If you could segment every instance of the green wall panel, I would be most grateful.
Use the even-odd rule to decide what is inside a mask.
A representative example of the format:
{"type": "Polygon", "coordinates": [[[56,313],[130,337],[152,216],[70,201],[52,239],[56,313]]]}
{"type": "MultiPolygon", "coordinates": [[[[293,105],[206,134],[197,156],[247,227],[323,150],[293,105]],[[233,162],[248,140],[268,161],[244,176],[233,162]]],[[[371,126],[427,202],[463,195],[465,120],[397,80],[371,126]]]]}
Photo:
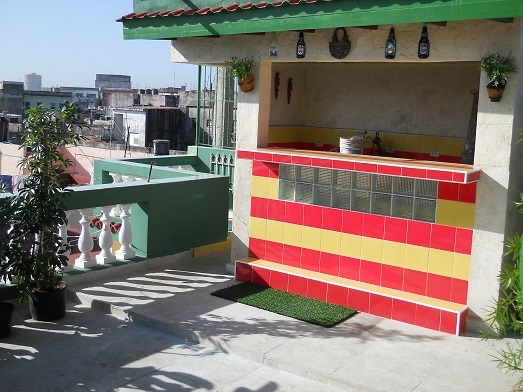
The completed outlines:
{"type": "Polygon", "coordinates": [[[133,204],[131,223],[133,234],[133,245],[140,254],[149,258],[168,255],[202,245],[225,240],[227,236],[227,222],[229,202],[228,187],[228,177],[203,175],[199,177],[191,177],[153,180],[149,183],[144,181],[86,186],[72,188],[72,192],[65,199],[66,208],[70,210],[84,208],[93,208],[107,205],[124,204],[133,204]]]}

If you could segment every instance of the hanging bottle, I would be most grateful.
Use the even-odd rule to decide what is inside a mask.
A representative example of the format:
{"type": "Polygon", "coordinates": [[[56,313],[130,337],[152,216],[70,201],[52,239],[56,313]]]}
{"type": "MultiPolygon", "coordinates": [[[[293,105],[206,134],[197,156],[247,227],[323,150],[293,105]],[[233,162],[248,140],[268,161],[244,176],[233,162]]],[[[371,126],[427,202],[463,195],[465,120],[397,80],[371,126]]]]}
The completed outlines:
{"type": "Polygon", "coordinates": [[[269,49],[269,53],[270,57],[278,57],[279,48],[277,43],[274,40],[270,45],[269,49]]]}
{"type": "Polygon", "coordinates": [[[300,32],[299,35],[296,48],[296,57],[299,58],[305,58],[306,46],[305,44],[303,32],[300,32]]]}
{"type": "Polygon", "coordinates": [[[418,48],[418,56],[420,59],[424,59],[429,57],[430,51],[430,43],[428,37],[428,35],[427,26],[423,26],[421,37],[419,41],[418,48]]]}
{"type": "Polygon", "coordinates": [[[391,27],[390,30],[388,38],[385,45],[385,58],[390,59],[394,59],[396,54],[396,40],[395,36],[394,27],[391,27]]]}

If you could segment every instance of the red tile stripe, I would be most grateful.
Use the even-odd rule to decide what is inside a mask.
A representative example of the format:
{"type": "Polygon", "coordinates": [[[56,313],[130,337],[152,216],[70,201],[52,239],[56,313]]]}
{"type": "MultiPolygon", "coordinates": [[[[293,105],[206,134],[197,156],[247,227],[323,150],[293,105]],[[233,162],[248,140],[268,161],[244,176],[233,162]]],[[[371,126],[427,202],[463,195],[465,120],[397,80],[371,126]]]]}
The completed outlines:
{"type": "Polygon", "coordinates": [[[476,195],[477,183],[475,182],[470,183],[466,184],[462,184],[447,182],[438,182],[438,189],[437,198],[445,200],[456,201],[475,204],[476,199],[476,195]]]}
{"type": "Polygon", "coordinates": [[[286,272],[274,270],[237,261],[235,271],[235,279],[242,282],[249,282],[268,287],[343,306],[382,317],[396,320],[451,334],[458,334],[465,331],[467,310],[460,312],[455,312],[397,298],[392,298],[378,293],[368,292],[356,288],[343,286],[313,279],[307,277],[290,274],[286,272]]]}
{"type": "Polygon", "coordinates": [[[438,181],[442,181],[461,184],[477,182],[480,176],[480,171],[476,170],[467,173],[450,169],[443,169],[412,167],[400,165],[374,163],[368,162],[350,161],[346,159],[331,159],[288,154],[278,154],[270,152],[266,152],[238,150],[236,155],[240,159],[251,159],[256,161],[260,161],[278,163],[288,163],[298,165],[318,167],[331,167],[335,169],[355,171],[369,173],[375,173],[438,181]],[[332,164],[327,163],[331,160],[332,164]]]}
{"type": "MultiPolygon", "coordinates": [[[[410,159],[419,160],[438,162],[457,163],[461,163],[461,157],[452,155],[441,155],[437,157],[433,157],[426,153],[421,153],[398,150],[393,153],[387,153],[387,157],[410,159]]],[[[268,148],[284,148],[305,150],[314,151],[322,151],[326,152],[331,151],[339,151],[339,146],[335,144],[323,144],[323,146],[319,147],[314,143],[304,142],[279,142],[277,143],[268,143],[268,148]]],[[[364,154],[367,155],[381,156],[379,151],[376,149],[368,148],[364,148],[364,154]]],[[[432,173],[436,176],[442,176],[437,170],[432,173]]],[[[452,174],[449,180],[452,181],[452,174]]]]}
{"type": "Polygon", "coordinates": [[[249,245],[249,256],[310,271],[319,272],[334,276],[358,281],[429,297],[466,305],[468,292],[468,282],[464,280],[373,262],[361,259],[356,259],[294,246],[285,245],[280,243],[250,238],[249,245]]]}
{"type": "Polygon", "coordinates": [[[341,210],[329,207],[310,205],[280,200],[251,197],[251,216],[259,218],[307,226],[319,229],[330,230],[350,234],[419,246],[470,255],[472,244],[472,229],[459,228],[432,223],[404,219],[345,210],[341,210]]]}

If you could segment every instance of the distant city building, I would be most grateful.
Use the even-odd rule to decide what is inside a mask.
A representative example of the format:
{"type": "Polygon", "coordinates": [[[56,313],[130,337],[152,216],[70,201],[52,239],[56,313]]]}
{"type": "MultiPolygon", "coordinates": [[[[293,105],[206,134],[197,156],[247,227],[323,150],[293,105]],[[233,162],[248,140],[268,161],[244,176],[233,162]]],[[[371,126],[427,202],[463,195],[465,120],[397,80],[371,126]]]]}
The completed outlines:
{"type": "Polygon", "coordinates": [[[103,106],[112,107],[152,106],[157,107],[177,107],[179,103],[179,95],[170,93],[160,93],[158,89],[142,89],[138,90],[109,90],[103,91],[103,97],[102,101],[103,106]]]}
{"type": "Polygon", "coordinates": [[[83,87],[62,87],[51,89],[55,92],[70,93],[72,94],[72,100],[77,103],[84,110],[90,109],[94,109],[100,106],[99,99],[99,88],[83,87]]]}
{"type": "Polygon", "coordinates": [[[23,115],[24,109],[24,82],[4,81],[0,81],[0,113],[9,114],[19,115],[23,115]]]}
{"type": "Polygon", "coordinates": [[[119,143],[124,143],[128,138],[129,146],[154,148],[154,140],[169,140],[169,149],[174,150],[187,151],[187,146],[194,145],[195,139],[195,134],[192,129],[192,125],[193,121],[181,110],[177,108],[161,107],[135,107],[133,108],[112,108],[112,116],[114,120],[114,126],[112,130],[112,139],[119,143]]]}
{"type": "Polygon", "coordinates": [[[33,74],[26,74],[25,76],[24,89],[27,91],[42,91],[42,76],[35,73],[31,73],[33,74]]]}
{"type": "Polygon", "coordinates": [[[131,80],[131,76],[125,75],[100,74],[99,74],[96,74],[95,87],[105,89],[131,89],[132,87],[131,80]]]}
{"type": "Polygon", "coordinates": [[[25,97],[24,107],[26,110],[41,104],[44,107],[57,110],[62,108],[64,105],[64,101],[72,101],[72,93],[70,92],[39,91],[25,91],[24,99],[25,97]]]}

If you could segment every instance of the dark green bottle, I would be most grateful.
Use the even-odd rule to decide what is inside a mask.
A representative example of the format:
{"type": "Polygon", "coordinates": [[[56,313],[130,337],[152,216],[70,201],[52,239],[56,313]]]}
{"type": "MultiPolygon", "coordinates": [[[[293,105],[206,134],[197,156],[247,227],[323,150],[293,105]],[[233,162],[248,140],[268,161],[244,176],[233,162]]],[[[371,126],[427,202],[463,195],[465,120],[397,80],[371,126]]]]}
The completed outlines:
{"type": "Polygon", "coordinates": [[[391,27],[390,30],[388,38],[386,42],[385,49],[385,58],[390,59],[394,59],[396,54],[396,40],[394,31],[394,27],[391,27]]]}

